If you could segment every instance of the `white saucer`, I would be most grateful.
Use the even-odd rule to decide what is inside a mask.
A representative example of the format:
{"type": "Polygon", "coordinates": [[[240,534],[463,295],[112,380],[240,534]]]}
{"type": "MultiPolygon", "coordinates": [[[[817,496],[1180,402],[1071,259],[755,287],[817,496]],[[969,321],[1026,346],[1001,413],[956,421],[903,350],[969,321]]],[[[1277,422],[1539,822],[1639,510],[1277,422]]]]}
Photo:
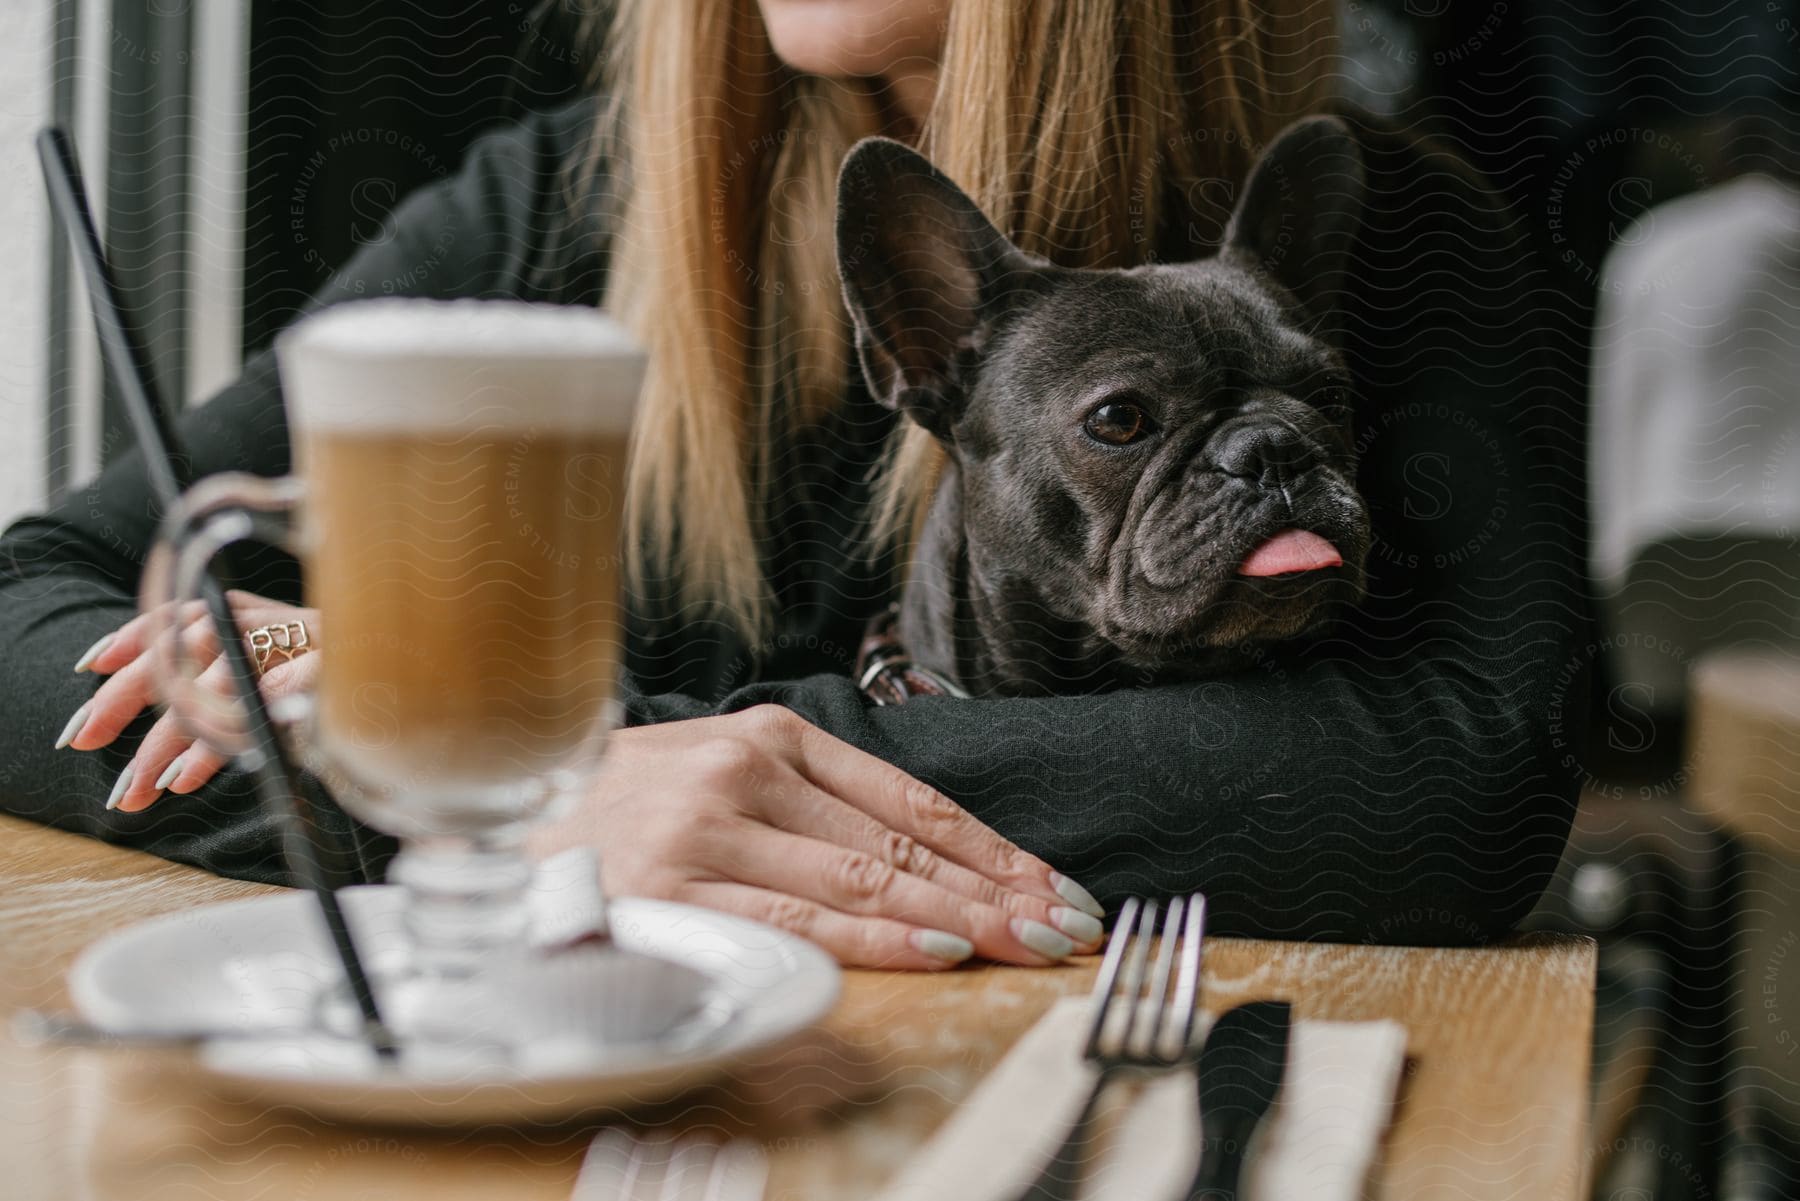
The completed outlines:
{"type": "MultiPolygon", "coordinates": [[[[834,961],[815,945],[757,922],[672,902],[617,897],[608,906],[614,950],[576,948],[548,959],[549,970],[507,991],[507,1016],[534,1032],[531,1053],[510,1064],[451,1070],[402,1054],[398,1066],[382,1066],[364,1046],[325,1035],[253,1034],[309,1024],[320,992],[342,978],[312,897],[296,892],[170,914],[134,925],[88,946],[70,972],[73,1004],[90,1023],[120,1034],[213,1030],[245,1030],[246,1035],[205,1042],[193,1061],[216,1084],[245,1099],[290,1104],[324,1118],[432,1125],[564,1119],[594,1109],[622,1108],[662,1099],[823,1018],[838,996],[840,973],[834,961]]],[[[363,956],[377,977],[405,960],[401,891],[386,886],[361,886],[339,892],[363,956]]],[[[534,913],[534,924],[555,926],[557,915],[534,913]]]]}

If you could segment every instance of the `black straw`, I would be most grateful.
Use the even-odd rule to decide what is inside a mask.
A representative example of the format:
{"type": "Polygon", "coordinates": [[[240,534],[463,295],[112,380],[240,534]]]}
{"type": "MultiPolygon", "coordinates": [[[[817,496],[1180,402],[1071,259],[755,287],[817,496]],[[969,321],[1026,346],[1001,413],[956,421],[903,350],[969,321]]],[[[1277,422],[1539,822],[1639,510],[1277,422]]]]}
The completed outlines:
{"type": "MultiPolygon", "coordinates": [[[[190,481],[191,461],[182,453],[172,421],[154,392],[141,349],[126,319],[117,288],[94,223],[72,141],[62,128],[41,129],[36,139],[53,211],[69,236],[89,294],[101,349],[129,413],[152,488],[164,507],[172,506],[190,481]]],[[[392,1059],[397,1053],[337,897],[324,872],[318,848],[326,833],[305,815],[295,769],[268,716],[249,658],[220,580],[209,570],[202,591],[244,708],[251,749],[237,759],[253,778],[260,802],[290,834],[283,843],[291,868],[317,901],[363,1020],[365,1037],[379,1058],[392,1059]]]]}

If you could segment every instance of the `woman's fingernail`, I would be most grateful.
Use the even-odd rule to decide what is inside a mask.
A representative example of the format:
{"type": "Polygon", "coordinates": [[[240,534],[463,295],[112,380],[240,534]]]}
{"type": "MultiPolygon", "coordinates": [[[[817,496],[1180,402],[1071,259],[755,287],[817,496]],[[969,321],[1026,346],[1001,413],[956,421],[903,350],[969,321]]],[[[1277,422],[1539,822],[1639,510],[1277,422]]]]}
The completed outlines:
{"type": "Polygon", "coordinates": [[[1068,957],[1074,950],[1074,944],[1069,938],[1046,925],[1035,920],[1014,918],[1011,924],[1013,931],[1023,945],[1043,956],[1058,960],[1068,957]]]}
{"type": "Polygon", "coordinates": [[[63,749],[70,745],[87,721],[91,707],[91,702],[84,704],[78,708],[66,724],[55,745],[55,749],[63,749]]]}
{"type": "Polygon", "coordinates": [[[1091,893],[1073,880],[1059,873],[1052,872],[1051,883],[1055,892],[1073,907],[1094,918],[1103,918],[1106,912],[1091,893]]]}
{"type": "Polygon", "coordinates": [[[960,963],[971,957],[974,951],[972,943],[966,939],[947,932],[929,929],[911,931],[909,939],[918,951],[948,963],[960,963]]]}
{"type": "Polygon", "coordinates": [[[92,662],[108,647],[115,637],[115,633],[110,633],[103,636],[94,643],[84,652],[75,665],[73,670],[78,673],[87,671],[92,662]]]}
{"type": "Polygon", "coordinates": [[[185,751],[170,762],[155,782],[155,787],[159,792],[168,788],[180,774],[184,765],[185,751]]]}
{"type": "Polygon", "coordinates": [[[134,775],[134,766],[128,765],[120,774],[113,787],[105,806],[107,810],[116,809],[125,792],[130,788],[134,775]]]}
{"type": "Polygon", "coordinates": [[[1076,909],[1065,907],[1055,907],[1050,910],[1050,917],[1055,927],[1079,943],[1088,944],[1098,942],[1104,933],[1104,927],[1099,920],[1076,909]]]}

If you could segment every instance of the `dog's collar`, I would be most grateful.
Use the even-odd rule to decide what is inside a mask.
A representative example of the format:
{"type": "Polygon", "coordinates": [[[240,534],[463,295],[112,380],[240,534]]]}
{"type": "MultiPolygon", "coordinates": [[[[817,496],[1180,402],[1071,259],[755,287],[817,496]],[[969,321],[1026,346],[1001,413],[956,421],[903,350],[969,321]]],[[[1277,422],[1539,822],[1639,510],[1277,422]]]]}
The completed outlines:
{"type": "Polygon", "coordinates": [[[858,650],[855,673],[859,690],[878,706],[900,704],[915,696],[947,696],[967,699],[968,693],[938,673],[916,665],[901,644],[898,633],[899,606],[893,603],[870,620],[858,650]]]}

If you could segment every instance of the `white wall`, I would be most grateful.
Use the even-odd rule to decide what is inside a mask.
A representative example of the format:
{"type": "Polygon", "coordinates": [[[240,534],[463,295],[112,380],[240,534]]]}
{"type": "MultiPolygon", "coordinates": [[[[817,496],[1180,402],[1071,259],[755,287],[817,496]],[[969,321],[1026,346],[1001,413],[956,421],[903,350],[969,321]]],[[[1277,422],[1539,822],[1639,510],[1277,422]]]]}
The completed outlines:
{"type": "Polygon", "coordinates": [[[45,444],[48,214],[32,137],[47,120],[50,95],[50,4],[43,0],[0,0],[0,107],[0,237],[0,525],[44,501],[43,449],[45,444]]]}

